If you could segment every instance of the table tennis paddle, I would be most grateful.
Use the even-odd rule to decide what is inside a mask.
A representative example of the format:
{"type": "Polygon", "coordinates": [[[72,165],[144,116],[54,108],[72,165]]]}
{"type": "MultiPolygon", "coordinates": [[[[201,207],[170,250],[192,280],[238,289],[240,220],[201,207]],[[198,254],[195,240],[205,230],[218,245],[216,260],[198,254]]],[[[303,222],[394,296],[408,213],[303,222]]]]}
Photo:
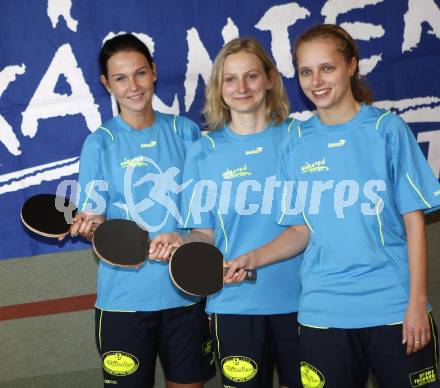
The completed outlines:
{"type": "MultiPolygon", "coordinates": [[[[208,296],[219,292],[223,287],[224,274],[228,267],[224,262],[223,255],[220,250],[211,244],[203,242],[188,242],[177,248],[172,255],[169,262],[169,270],[170,276],[174,284],[181,290],[186,293],[197,296],[208,296]]],[[[246,281],[256,281],[257,275],[256,270],[246,270],[246,281]]]]}
{"type": "Polygon", "coordinates": [[[149,242],[149,233],[133,221],[122,219],[110,219],[99,225],[94,233],[92,241],[93,245],[93,250],[100,259],[110,264],[123,267],[140,265],[148,258],[149,242]]]}
{"type": "Polygon", "coordinates": [[[23,205],[21,211],[21,220],[26,227],[33,232],[42,236],[52,238],[60,238],[69,232],[72,221],[77,212],[75,205],[66,198],[52,194],[38,194],[27,199],[23,205]]]}
{"type": "MultiPolygon", "coordinates": [[[[222,253],[213,245],[202,242],[189,242],[178,247],[172,254],[169,264],[170,277],[177,287],[188,294],[200,296],[206,296],[218,292],[223,287],[224,265],[222,253]]],[[[139,265],[149,258],[149,233],[133,221],[118,219],[110,219],[99,225],[94,234],[92,242],[94,251],[100,259],[110,264],[123,267],[139,265]]],[[[256,281],[256,272],[252,270],[247,270],[247,280],[256,281]]]]}

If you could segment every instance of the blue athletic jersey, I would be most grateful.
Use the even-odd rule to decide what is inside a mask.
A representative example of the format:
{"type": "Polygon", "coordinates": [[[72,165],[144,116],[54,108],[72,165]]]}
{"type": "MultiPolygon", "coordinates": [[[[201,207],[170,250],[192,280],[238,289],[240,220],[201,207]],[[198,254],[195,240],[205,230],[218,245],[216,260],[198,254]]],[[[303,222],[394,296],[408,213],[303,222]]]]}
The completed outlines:
{"type": "Polygon", "coordinates": [[[360,112],[346,124],[326,126],[315,116],[302,124],[295,134],[284,141],[280,148],[279,179],[288,181],[282,192],[281,201],[277,202],[277,222],[281,225],[307,224],[311,231],[310,241],[304,256],[301,274],[302,293],[299,308],[299,320],[302,324],[319,327],[360,328],[402,322],[409,298],[409,275],[406,237],[402,215],[415,210],[432,211],[440,206],[440,186],[408,126],[395,114],[362,104],[360,112]]]}
{"type": "MultiPolygon", "coordinates": [[[[211,132],[193,145],[187,155],[184,171],[184,181],[192,180],[192,187],[183,193],[182,214],[185,228],[207,228],[215,230],[215,245],[223,252],[225,262],[269,242],[286,228],[274,224],[272,217],[274,193],[282,184],[276,181],[276,168],[279,145],[290,129],[296,125],[290,120],[280,126],[270,126],[260,133],[248,135],[238,135],[226,127],[220,130],[211,132]]],[[[278,263],[259,268],[256,283],[243,282],[238,285],[226,285],[221,292],[207,298],[207,312],[230,314],[270,314],[287,313],[297,311],[300,290],[298,276],[301,258],[297,257],[278,263]]]]}
{"type": "MultiPolygon", "coordinates": [[[[176,231],[179,220],[179,200],[181,188],[182,172],[187,149],[201,135],[197,125],[188,119],[156,112],[153,126],[140,130],[133,129],[118,116],[111,119],[87,137],[81,153],[79,179],[80,189],[78,204],[79,211],[91,211],[105,215],[107,219],[131,219],[145,226],[153,238],[157,233],[176,231]]],[[[105,310],[132,311],[153,311],[187,305],[197,300],[180,292],[172,283],[169,277],[167,264],[148,260],[139,270],[119,268],[100,261],[97,277],[97,299],[96,306],[105,310]]]]}

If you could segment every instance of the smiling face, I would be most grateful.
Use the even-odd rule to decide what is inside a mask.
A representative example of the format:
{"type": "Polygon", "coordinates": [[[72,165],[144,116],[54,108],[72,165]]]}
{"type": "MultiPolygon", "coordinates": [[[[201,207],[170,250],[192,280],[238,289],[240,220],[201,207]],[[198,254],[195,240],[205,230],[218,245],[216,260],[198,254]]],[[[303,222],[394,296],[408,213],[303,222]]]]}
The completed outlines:
{"type": "Polygon", "coordinates": [[[351,88],[351,80],[356,68],[356,61],[353,57],[349,63],[338,50],[337,44],[335,40],[330,38],[325,38],[302,42],[296,51],[297,65],[300,84],[304,93],[311,101],[315,105],[320,116],[333,115],[337,116],[356,104],[351,88]]]}
{"type": "Polygon", "coordinates": [[[238,114],[265,114],[266,106],[266,99],[267,91],[273,86],[265,71],[262,62],[257,55],[245,51],[241,51],[236,53],[228,55],[225,60],[223,65],[222,84],[222,96],[225,103],[230,109],[232,117],[238,114]]]}
{"type": "Polygon", "coordinates": [[[149,114],[152,112],[152,100],[154,92],[154,83],[156,80],[156,71],[155,66],[150,64],[145,56],[141,53],[137,51],[120,51],[110,57],[107,62],[107,76],[101,75],[101,81],[109,92],[113,94],[120,107],[122,118],[129,122],[129,118],[134,115],[149,114]]]}

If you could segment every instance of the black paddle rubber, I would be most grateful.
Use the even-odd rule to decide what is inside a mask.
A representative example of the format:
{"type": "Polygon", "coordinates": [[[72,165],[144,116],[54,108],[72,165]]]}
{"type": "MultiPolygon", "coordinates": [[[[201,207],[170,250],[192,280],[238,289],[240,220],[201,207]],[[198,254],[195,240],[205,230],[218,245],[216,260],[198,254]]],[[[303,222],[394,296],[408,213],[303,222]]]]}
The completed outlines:
{"type": "Polygon", "coordinates": [[[40,194],[30,197],[23,205],[21,211],[21,218],[24,225],[33,232],[46,237],[58,238],[66,234],[69,230],[73,219],[77,211],[75,206],[65,198],[51,194],[40,194]]]}
{"type": "Polygon", "coordinates": [[[190,242],[180,246],[173,254],[169,264],[169,269],[170,275],[175,285],[183,291],[189,294],[199,296],[207,296],[215,293],[221,290],[223,286],[223,255],[216,247],[210,244],[202,242],[190,242]]]}
{"type": "Polygon", "coordinates": [[[149,244],[149,236],[148,232],[137,225],[134,221],[118,219],[110,219],[98,226],[93,237],[93,248],[98,257],[102,260],[113,265],[120,266],[131,266],[138,265],[144,262],[148,256],[149,244]]]}

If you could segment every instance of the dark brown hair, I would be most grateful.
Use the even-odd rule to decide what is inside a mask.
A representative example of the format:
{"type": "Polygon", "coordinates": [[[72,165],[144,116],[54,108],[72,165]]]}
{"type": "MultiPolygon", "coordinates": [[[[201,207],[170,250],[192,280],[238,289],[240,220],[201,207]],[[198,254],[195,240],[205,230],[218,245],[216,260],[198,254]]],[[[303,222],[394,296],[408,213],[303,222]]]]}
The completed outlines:
{"type": "Polygon", "coordinates": [[[337,49],[344,57],[348,64],[354,57],[356,61],[356,68],[351,80],[351,90],[356,101],[371,104],[373,101],[373,94],[363,77],[359,73],[359,50],[356,43],[349,33],[339,26],[332,24],[319,24],[307,30],[296,39],[293,46],[294,61],[297,66],[297,60],[296,53],[299,47],[303,43],[316,40],[329,39],[333,39],[337,44],[337,49]]]}

